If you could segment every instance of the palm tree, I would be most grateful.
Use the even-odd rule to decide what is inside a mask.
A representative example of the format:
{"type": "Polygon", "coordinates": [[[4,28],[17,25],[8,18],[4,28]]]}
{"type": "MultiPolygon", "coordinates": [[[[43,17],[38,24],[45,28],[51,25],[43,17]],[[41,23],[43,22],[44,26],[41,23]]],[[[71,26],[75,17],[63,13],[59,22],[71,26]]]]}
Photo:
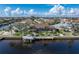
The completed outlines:
{"type": "Polygon", "coordinates": [[[36,18],[37,17],[31,16],[31,20],[33,20],[33,22],[36,18]]]}
{"type": "Polygon", "coordinates": [[[12,26],[13,28],[12,24],[9,24],[9,31],[11,31],[11,36],[13,34],[12,31],[12,26]]]}
{"type": "Polygon", "coordinates": [[[22,37],[26,29],[26,24],[20,23],[18,24],[16,25],[18,26],[16,26],[21,33],[21,35],[22,37]]]}

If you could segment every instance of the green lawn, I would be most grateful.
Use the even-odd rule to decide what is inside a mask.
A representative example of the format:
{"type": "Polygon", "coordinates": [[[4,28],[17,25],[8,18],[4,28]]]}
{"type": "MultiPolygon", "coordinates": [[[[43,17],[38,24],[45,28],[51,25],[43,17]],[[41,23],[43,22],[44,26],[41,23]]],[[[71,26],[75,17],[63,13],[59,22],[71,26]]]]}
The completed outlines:
{"type": "Polygon", "coordinates": [[[73,36],[72,33],[73,32],[64,32],[65,36],[73,36]]]}

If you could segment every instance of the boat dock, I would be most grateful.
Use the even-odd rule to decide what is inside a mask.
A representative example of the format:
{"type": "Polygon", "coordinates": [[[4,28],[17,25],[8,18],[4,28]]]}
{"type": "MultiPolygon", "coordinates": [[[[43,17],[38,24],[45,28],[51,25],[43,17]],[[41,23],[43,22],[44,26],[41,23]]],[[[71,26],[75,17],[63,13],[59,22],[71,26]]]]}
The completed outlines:
{"type": "Polygon", "coordinates": [[[54,39],[58,40],[61,40],[66,39],[67,40],[76,39],[74,38],[79,39],[79,36],[37,36],[39,37],[35,36],[21,36],[23,37],[17,36],[0,36],[0,40],[4,38],[8,40],[8,39],[12,39],[16,40],[16,39],[20,40],[20,39],[24,41],[29,40],[56,40],[54,39]]]}
{"type": "Polygon", "coordinates": [[[34,39],[34,41],[41,40],[46,40],[44,41],[49,40],[72,40],[77,39],[78,41],[79,37],[79,36],[70,36],[72,37],[68,36],[70,37],[66,36],[45,36],[47,37],[43,36],[36,37],[30,36],[23,36],[22,38],[23,42],[27,42],[26,41],[28,42],[32,42],[34,39]]]}
{"type": "Polygon", "coordinates": [[[63,39],[67,39],[65,38],[70,39],[75,38],[79,38],[79,36],[45,36],[47,37],[43,36],[36,37],[30,36],[23,36],[22,39],[34,40],[37,39],[52,39],[56,38],[61,39],[59,38],[63,39]]]}

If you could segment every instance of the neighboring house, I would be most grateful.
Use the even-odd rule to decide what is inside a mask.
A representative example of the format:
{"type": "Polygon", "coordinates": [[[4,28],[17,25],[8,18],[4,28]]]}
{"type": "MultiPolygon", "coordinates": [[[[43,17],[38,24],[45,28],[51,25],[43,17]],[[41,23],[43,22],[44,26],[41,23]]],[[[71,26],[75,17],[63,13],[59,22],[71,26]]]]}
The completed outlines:
{"type": "Polygon", "coordinates": [[[54,26],[57,28],[59,28],[63,27],[67,28],[72,26],[72,24],[68,23],[61,23],[53,25],[54,26]]]}

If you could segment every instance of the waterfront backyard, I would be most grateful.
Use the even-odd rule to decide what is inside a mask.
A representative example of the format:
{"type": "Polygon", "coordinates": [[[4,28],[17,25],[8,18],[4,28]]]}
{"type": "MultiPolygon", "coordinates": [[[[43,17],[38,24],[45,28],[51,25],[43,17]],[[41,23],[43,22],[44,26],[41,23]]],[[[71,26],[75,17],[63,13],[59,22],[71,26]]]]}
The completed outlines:
{"type": "Polygon", "coordinates": [[[25,4],[19,5],[17,4],[7,5],[8,4],[4,5],[5,4],[1,5],[0,6],[4,6],[6,8],[1,7],[0,14],[0,54],[66,54],[79,53],[79,12],[78,7],[75,7],[79,5],[72,5],[74,6],[67,5],[69,6],[62,4],[61,6],[61,4],[50,6],[51,5],[38,4],[40,5],[36,4],[25,4]],[[11,7],[6,7],[9,6],[11,7]]]}

